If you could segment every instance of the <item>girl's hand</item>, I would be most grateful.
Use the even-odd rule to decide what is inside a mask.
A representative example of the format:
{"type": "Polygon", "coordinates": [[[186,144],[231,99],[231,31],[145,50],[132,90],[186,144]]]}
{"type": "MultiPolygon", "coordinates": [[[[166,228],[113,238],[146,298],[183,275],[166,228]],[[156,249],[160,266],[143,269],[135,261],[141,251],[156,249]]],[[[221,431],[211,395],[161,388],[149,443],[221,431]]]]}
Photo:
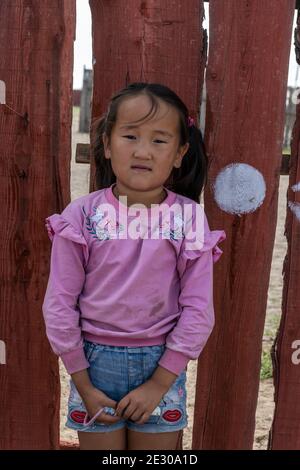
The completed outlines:
{"type": "MultiPolygon", "coordinates": [[[[111,399],[101,391],[94,387],[86,392],[82,397],[84,403],[90,419],[95,415],[100,408],[105,406],[109,407],[116,408],[117,402],[111,399]]],[[[116,422],[120,421],[121,418],[117,416],[112,416],[108,414],[104,411],[96,418],[95,422],[99,422],[107,424],[112,424],[116,422]]]]}
{"type": "Polygon", "coordinates": [[[130,419],[138,424],[144,424],[149,418],[153,411],[158,405],[166,392],[165,388],[150,379],[145,383],[133,390],[125,396],[119,402],[116,409],[117,415],[125,419],[130,419]]]}

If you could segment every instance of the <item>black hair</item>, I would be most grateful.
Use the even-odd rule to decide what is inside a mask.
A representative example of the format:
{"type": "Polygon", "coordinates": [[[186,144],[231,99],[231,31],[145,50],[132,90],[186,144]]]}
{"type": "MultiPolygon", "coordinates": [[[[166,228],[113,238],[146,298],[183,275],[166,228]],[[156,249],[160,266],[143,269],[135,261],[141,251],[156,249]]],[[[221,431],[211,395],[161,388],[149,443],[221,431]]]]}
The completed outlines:
{"type": "Polygon", "coordinates": [[[158,98],[171,105],[178,111],[180,120],[180,140],[179,145],[181,146],[189,141],[189,147],[181,162],[181,166],[178,168],[173,167],[171,174],[164,185],[170,190],[187,197],[198,203],[202,191],[207,182],[208,162],[203,139],[202,134],[197,125],[188,126],[188,119],[189,113],[186,106],[176,93],[166,86],[158,83],[133,82],[119,91],[112,96],[110,102],[107,112],[99,118],[94,121],[92,125],[94,129],[94,139],[91,146],[92,155],[95,159],[96,173],[95,171],[96,189],[102,189],[107,187],[116,182],[116,177],[113,172],[110,159],[106,159],[104,153],[104,147],[102,135],[105,131],[109,141],[114,124],[117,119],[117,112],[120,104],[124,98],[145,94],[150,98],[152,106],[148,114],[140,119],[143,120],[149,116],[154,109],[154,115],[158,107],[158,98]]]}

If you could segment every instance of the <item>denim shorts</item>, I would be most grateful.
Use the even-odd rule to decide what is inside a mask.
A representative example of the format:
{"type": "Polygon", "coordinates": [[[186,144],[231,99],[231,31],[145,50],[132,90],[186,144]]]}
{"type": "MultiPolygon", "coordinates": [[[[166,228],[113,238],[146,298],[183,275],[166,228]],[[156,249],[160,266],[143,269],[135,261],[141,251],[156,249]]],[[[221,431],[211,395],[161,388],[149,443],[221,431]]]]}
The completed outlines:
{"type": "MultiPolygon", "coordinates": [[[[150,378],[158,366],[158,362],[165,350],[165,344],[159,345],[138,347],[114,346],[93,343],[85,340],[84,345],[85,355],[91,366],[86,370],[93,385],[104,393],[110,398],[118,402],[131,391],[138,387],[150,378]]],[[[138,424],[128,419],[122,419],[115,423],[109,424],[96,421],[88,426],[83,424],[86,413],[86,408],[72,380],[70,380],[70,393],[68,403],[68,413],[66,426],[77,431],[92,432],[110,432],[126,427],[137,432],[156,433],[178,431],[188,426],[188,418],[186,404],[186,368],[178,376],[170,388],[162,398],[156,409],[157,414],[152,414],[144,424],[138,424]]]]}

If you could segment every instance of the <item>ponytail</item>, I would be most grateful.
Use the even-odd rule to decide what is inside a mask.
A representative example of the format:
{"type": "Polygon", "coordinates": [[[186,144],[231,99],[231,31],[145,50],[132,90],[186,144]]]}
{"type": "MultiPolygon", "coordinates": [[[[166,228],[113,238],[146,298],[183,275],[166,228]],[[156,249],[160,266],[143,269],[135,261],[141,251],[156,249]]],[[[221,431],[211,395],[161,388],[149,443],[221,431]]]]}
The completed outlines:
{"type": "Polygon", "coordinates": [[[189,137],[188,140],[190,145],[182,160],[181,166],[178,168],[174,168],[170,176],[170,183],[167,187],[176,193],[180,194],[198,202],[202,191],[207,183],[208,161],[204,143],[201,131],[197,126],[193,125],[188,128],[189,137]]]}

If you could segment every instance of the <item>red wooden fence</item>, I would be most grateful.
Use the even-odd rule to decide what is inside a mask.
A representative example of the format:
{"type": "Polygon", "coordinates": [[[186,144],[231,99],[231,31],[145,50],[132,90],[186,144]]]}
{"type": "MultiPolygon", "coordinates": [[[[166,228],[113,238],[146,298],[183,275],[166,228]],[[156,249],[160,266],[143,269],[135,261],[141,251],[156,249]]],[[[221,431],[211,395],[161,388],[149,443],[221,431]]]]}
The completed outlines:
{"type": "MultiPolygon", "coordinates": [[[[210,0],[210,43],[207,73],[206,144],[210,161],[209,185],[205,192],[205,207],[211,229],[222,227],[228,233],[222,261],[215,266],[214,285],[214,301],[217,320],[215,330],[198,362],[193,438],[192,449],[231,449],[252,448],[258,390],[262,338],[276,222],[286,86],[294,0],[279,0],[270,4],[259,1],[210,0]],[[236,179],[238,172],[231,174],[231,188],[225,200],[216,197],[216,181],[226,165],[247,163],[260,172],[266,184],[265,198],[254,212],[240,213],[228,211],[228,204],[237,186],[244,202],[244,186],[236,179]]],[[[59,378],[58,363],[46,340],[41,310],[49,269],[50,244],[44,229],[44,216],[62,210],[70,200],[70,169],[71,147],[70,132],[72,105],[72,45],[75,29],[75,0],[16,2],[0,1],[0,79],[7,83],[6,106],[0,105],[0,131],[2,139],[0,154],[2,182],[0,186],[2,206],[1,245],[1,323],[0,338],[7,345],[7,365],[0,365],[0,413],[2,417],[0,432],[0,449],[59,449],[59,378]]],[[[187,104],[192,115],[199,115],[206,51],[205,36],[201,26],[203,2],[199,0],[185,2],[156,0],[141,1],[135,0],[107,2],[103,0],[90,0],[93,25],[94,78],[92,120],[102,114],[112,93],[132,81],[162,82],[174,89],[187,104]]],[[[297,284],[299,272],[296,255],[299,227],[289,213],[287,220],[289,251],[285,266],[284,315],[276,353],[275,382],[278,400],[269,447],[299,446],[299,411],[293,398],[299,387],[299,372],[290,362],[291,342],[299,334],[297,284]]],[[[299,182],[299,125],[297,121],[294,132],[291,184],[299,182]]],[[[91,191],[95,190],[93,154],[91,156],[91,191]]],[[[182,448],[182,433],[177,447],[182,448]]]]}
{"type": "Polygon", "coordinates": [[[44,225],[44,217],[54,212],[60,212],[70,200],[70,178],[72,99],[73,42],[75,31],[75,0],[60,0],[43,2],[35,0],[29,2],[4,0],[0,2],[0,79],[6,83],[6,105],[0,105],[0,128],[1,142],[0,155],[1,173],[0,196],[1,203],[0,250],[0,308],[1,314],[0,337],[6,346],[6,364],[0,366],[0,449],[54,449],[59,447],[59,412],[60,392],[58,362],[46,339],[41,307],[48,279],[50,246],[44,225]]]}

